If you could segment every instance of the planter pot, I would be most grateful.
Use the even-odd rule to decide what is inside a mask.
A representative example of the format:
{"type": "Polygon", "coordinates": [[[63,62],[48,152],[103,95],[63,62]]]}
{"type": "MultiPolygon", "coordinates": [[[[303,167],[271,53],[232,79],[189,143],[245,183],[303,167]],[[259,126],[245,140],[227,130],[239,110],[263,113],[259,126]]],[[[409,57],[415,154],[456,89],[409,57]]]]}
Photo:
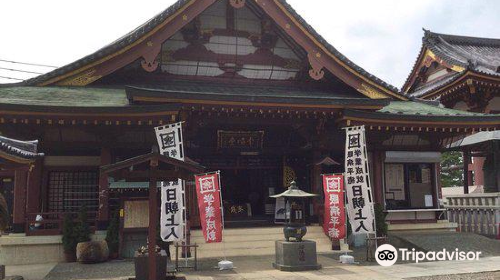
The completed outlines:
{"type": "MultiPolygon", "coordinates": [[[[136,252],[134,257],[135,271],[136,280],[149,280],[148,257],[148,253],[144,254],[145,255],[140,255],[136,252]]],[[[161,251],[160,253],[157,253],[156,260],[157,267],[156,268],[156,274],[158,279],[165,279],[166,275],[167,261],[168,258],[165,252],[161,251]]]]}
{"type": "Polygon", "coordinates": [[[119,258],[119,256],[118,252],[112,252],[111,254],[110,252],[109,259],[114,260],[119,258]]]}
{"type": "Polygon", "coordinates": [[[76,262],[76,253],[74,252],[64,252],[64,257],[65,261],[69,263],[74,262],[76,262]]]}
{"type": "Polygon", "coordinates": [[[77,244],[76,253],[77,261],[83,263],[98,263],[107,261],[109,257],[109,250],[107,244],[107,242],[103,240],[104,241],[98,241],[82,242],[77,244]]]}

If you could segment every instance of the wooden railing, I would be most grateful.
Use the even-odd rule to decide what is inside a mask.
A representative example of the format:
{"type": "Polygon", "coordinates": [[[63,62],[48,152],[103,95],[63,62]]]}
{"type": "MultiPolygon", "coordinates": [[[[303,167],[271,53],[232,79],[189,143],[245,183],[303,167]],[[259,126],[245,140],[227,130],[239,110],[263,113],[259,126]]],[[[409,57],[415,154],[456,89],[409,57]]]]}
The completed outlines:
{"type": "Polygon", "coordinates": [[[471,194],[447,196],[445,199],[445,207],[448,213],[448,218],[450,222],[454,222],[458,224],[458,230],[465,232],[471,232],[500,238],[500,193],[486,193],[484,194],[471,194]]]}
{"type": "MultiPolygon", "coordinates": [[[[32,213],[26,214],[26,227],[25,231],[27,236],[44,235],[57,235],[62,234],[63,222],[65,215],[69,214],[73,219],[77,219],[78,213],[76,212],[41,212],[37,213],[32,213]],[[36,221],[36,216],[41,215],[43,219],[42,221],[36,221]]],[[[92,230],[90,231],[95,231],[97,212],[87,212],[87,222],[92,230]]]]}

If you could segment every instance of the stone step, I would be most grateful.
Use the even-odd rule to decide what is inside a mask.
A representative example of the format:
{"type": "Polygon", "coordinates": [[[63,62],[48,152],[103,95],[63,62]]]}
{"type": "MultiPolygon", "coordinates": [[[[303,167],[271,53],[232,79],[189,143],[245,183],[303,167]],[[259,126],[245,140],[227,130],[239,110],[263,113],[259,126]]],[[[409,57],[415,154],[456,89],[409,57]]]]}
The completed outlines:
{"type": "Polygon", "coordinates": [[[456,230],[459,224],[446,221],[442,222],[432,223],[415,223],[393,224],[388,224],[388,230],[391,231],[408,231],[431,230],[453,231],[457,231],[456,230]]]}
{"type": "MultiPolygon", "coordinates": [[[[240,236],[244,235],[248,236],[255,235],[261,235],[278,234],[283,235],[283,226],[277,227],[264,227],[248,228],[226,229],[224,231],[224,236],[240,236]]],[[[316,225],[316,226],[312,225],[307,227],[307,236],[314,234],[322,234],[324,235],[323,231],[321,227],[316,225]]],[[[194,237],[198,236],[202,236],[202,230],[191,230],[191,236],[194,237]]]]}
{"type": "MultiPolygon", "coordinates": [[[[283,230],[281,226],[274,227],[246,228],[225,229],[222,243],[205,243],[201,230],[191,230],[191,244],[195,243],[199,245],[198,250],[198,257],[203,258],[223,258],[225,252],[225,256],[248,256],[273,255],[275,250],[275,240],[284,240],[283,230]]],[[[323,232],[322,228],[317,225],[308,226],[308,231],[304,239],[316,241],[317,252],[322,253],[331,251],[331,242],[323,232]]]]}

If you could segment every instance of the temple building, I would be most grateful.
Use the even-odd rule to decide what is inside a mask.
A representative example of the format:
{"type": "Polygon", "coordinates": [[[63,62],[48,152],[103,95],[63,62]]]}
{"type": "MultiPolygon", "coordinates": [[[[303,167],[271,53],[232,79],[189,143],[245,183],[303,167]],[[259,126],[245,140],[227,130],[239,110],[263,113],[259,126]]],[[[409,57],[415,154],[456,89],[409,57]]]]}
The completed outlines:
{"type": "MultiPolygon", "coordinates": [[[[494,114],[500,114],[500,39],[470,37],[435,33],[425,29],[421,49],[415,64],[402,89],[406,97],[438,101],[447,108],[471,112],[494,114]]],[[[489,177],[494,177],[493,170],[493,154],[483,152],[471,154],[472,151],[464,150],[465,165],[469,166],[466,174],[467,185],[473,185],[490,188],[486,185],[491,185],[489,177]],[[484,174],[485,170],[489,174],[484,174]]]]}
{"type": "MultiPolygon", "coordinates": [[[[451,227],[442,217],[440,206],[440,155],[445,147],[469,133],[500,129],[500,116],[476,112],[481,105],[464,97],[494,96],[495,92],[483,91],[483,87],[496,88],[494,70],[477,61],[475,68],[437,57],[441,53],[425,46],[416,76],[408,81],[404,93],[364,70],[339,52],[316,32],[295,10],[282,0],[180,0],[138,28],[92,54],[60,68],[22,83],[0,87],[0,132],[4,136],[22,140],[38,140],[38,149],[44,156],[35,158],[31,166],[20,171],[1,170],[2,193],[14,200],[12,234],[0,237],[0,261],[6,260],[11,263],[25,251],[12,249],[20,244],[33,255],[43,250],[47,261],[51,255],[61,254],[59,242],[40,237],[60,235],[62,214],[75,212],[84,205],[89,209],[92,227],[97,234],[106,229],[112,212],[120,211],[123,252],[145,241],[146,219],[137,218],[147,206],[147,185],[111,179],[99,173],[99,167],[149,152],[156,144],[153,127],[182,120],[185,155],[212,171],[220,170],[227,228],[274,226],[274,200],[268,196],[282,192],[293,179],[306,191],[322,195],[321,173],[343,173],[345,138],[343,127],[365,125],[374,200],[386,210],[390,230],[451,227]],[[423,84],[423,76],[449,81],[452,88],[442,87],[438,93],[447,109],[430,99],[438,95],[423,84]],[[32,227],[38,215],[43,217],[43,227],[32,227]],[[4,187],[8,182],[14,186],[13,195],[4,187]],[[463,111],[461,103],[475,110],[463,111]]],[[[190,223],[193,230],[200,226],[193,182],[188,182],[187,199],[190,223]]],[[[322,197],[310,204],[311,223],[322,222],[322,197]]],[[[429,40],[442,41],[438,35],[428,33],[429,40]]]]}

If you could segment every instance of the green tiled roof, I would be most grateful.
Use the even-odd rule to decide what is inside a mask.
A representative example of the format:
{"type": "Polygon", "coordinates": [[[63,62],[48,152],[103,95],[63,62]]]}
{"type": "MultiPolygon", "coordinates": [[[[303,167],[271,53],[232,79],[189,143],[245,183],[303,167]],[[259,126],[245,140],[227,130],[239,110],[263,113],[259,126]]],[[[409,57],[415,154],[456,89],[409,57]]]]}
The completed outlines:
{"type": "Polygon", "coordinates": [[[412,115],[423,115],[446,116],[482,116],[486,114],[468,112],[466,111],[444,108],[428,104],[422,102],[408,101],[391,101],[390,104],[379,110],[378,112],[385,113],[393,114],[412,115]]]}
{"type": "Polygon", "coordinates": [[[12,87],[0,87],[0,104],[34,105],[41,106],[64,106],[72,107],[76,106],[81,107],[119,107],[128,105],[128,101],[124,89],[99,88],[77,87],[35,87],[16,86],[12,87]]]}

